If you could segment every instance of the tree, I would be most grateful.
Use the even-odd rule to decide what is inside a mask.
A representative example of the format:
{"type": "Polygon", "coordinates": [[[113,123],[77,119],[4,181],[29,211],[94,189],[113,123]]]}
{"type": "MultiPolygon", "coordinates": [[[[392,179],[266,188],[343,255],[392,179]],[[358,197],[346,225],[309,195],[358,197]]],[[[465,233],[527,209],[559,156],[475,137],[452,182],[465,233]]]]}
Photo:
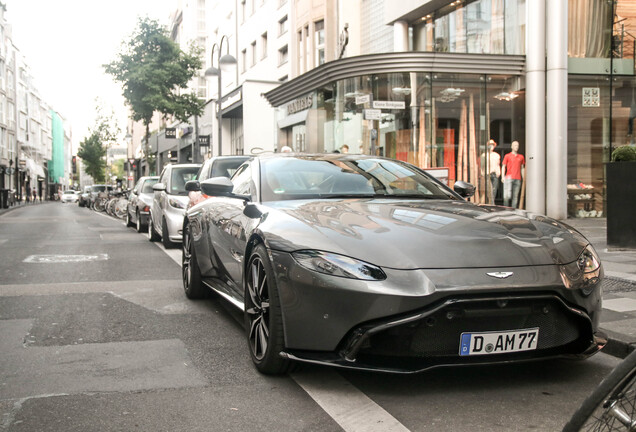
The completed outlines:
{"type": "Polygon", "coordinates": [[[116,121],[114,112],[107,116],[103,112],[100,101],[96,99],[96,106],[97,116],[94,128],[89,131],[90,135],[82,141],[77,155],[84,161],[85,167],[85,172],[91,176],[93,180],[99,183],[105,182],[105,171],[107,164],[106,158],[108,148],[116,143],[121,130],[116,121]]]}
{"type": "Polygon", "coordinates": [[[85,172],[92,177],[95,182],[102,183],[105,181],[105,172],[106,162],[105,158],[106,154],[106,148],[102,143],[99,133],[96,131],[92,131],[92,133],[80,143],[80,147],[78,151],[78,155],[84,162],[85,168],[85,172]]]}
{"type": "Polygon", "coordinates": [[[125,100],[132,112],[131,118],[135,121],[142,121],[146,129],[144,154],[149,163],[154,163],[149,151],[150,125],[154,112],[161,112],[163,116],[174,115],[179,121],[187,122],[190,116],[201,115],[204,104],[194,94],[186,93],[181,94],[180,89],[186,89],[188,83],[202,67],[200,56],[202,52],[192,44],[188,53],[183,52],[177,44],[171,40],[166,29],[155,20],[147,18],[140,18],[130,40],[122,45],[122,50],[118,55],[116,60],[104,66],[106,72],[113,77],[114,81],[121,83],[125,100]]]}

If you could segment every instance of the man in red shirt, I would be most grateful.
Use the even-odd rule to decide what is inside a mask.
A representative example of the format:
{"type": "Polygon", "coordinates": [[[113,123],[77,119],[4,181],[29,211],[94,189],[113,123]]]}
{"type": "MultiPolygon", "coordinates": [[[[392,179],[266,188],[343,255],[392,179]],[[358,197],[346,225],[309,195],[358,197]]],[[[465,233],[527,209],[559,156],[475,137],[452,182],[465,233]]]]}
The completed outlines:
{"type": "Polygon", "coordinates": [[[513,208],[517,208],[520,189],[521,189],[522,181],[525,175],[525,160],[524,156],[518,153],[519,147],[519,141],[513,141],[511,145],[512,151],[505,156],[502,163],[502,178],[504,183],[503,206],[512,206],[513,208]]]}

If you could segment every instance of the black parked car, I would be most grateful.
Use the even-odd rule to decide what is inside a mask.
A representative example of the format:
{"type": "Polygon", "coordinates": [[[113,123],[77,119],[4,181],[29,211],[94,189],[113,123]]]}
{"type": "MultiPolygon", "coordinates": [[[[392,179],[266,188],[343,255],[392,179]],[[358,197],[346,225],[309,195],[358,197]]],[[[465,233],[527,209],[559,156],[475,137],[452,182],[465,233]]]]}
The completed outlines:
{"type": "Polygon", "coordinates": [[[471,184],[457,181],[452,190],[411,164],[379,157],[344,154],[314,155],[286,153],[256,156],[242,165],[230,180],[218,176],[200,182],[201,193],[211,197],[187,210],[183,227],[182,275],[186,297],[199,299],[211,288],[243,311],[252,361],[262,373],[283,373],[294,360],[345,367],[410,373],[438,366],[519,361],[557,357],[583,358],[597,352],[607,341],[598,329],[601,306],[600,286],[603,272],[599,258],[587,239],[574,229],[548,217],[504,207],[474,204],[463,199],[475,193],[471,184]]]}

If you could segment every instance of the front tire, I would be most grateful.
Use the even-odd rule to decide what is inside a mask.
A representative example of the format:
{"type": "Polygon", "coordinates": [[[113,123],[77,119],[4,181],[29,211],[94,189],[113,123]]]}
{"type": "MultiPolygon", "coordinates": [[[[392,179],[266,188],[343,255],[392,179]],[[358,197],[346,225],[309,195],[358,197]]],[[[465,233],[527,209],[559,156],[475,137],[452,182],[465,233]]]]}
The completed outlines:
{"type": "Polygon", "coordinates": [[[167,227],[167,223],[165,217],[162,220],[162,233],[161,237],[162,243],[166,249],[168,249],[176,247],[176,243],[171,241],[169,238],[169,232],[167,227]]]}
{"type": "Polygon", "coordinates": [[[182,280],[186,297],[193,300],[207,297],[208,293],[201,280],[201,273],[198,264],[191,234],[190,226],[188,225],[183,235],[182,256],[182,280]]]}
{"type": "Polygon", "coordinates": [[[154,242],[158,241],[160,238],[159,236],[154,229],[153,221],[152,220],[152,216],[149,217],[148,228],[148,237],[149,241],[154,242]]]}
{"type": "Polygon", "coordinates": [[[290,366],[290,361],[280,356],[280,352],[284,350],[284,334],[281,308],[273,269],[268,257],[267,251],[263,245],[258,245],[254,250],[247,265],[245,278],[244,315],[247,339],[251,358],[258,371],[265,374],[277,375],[286,373],[290,366]]]}

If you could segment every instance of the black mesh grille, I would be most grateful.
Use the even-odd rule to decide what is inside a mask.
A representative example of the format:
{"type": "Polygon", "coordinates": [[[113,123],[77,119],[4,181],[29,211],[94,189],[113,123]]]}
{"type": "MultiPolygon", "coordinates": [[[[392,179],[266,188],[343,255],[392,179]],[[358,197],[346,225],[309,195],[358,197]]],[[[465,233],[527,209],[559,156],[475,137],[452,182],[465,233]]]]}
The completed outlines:
{"type": "Polygon", "coordinates": [[[390,328],[372,335],[367,339],[359,352],[361,356],[371,355],[378,356],[427,358],[431,359],[442,356],[458,356],[461,333],[467,332],[481,332],[502,331],[539,328],[538,351],[545,350],[553,352],[560,347],[572,347],[572,343],[581,342],[584,347],[591,339],[591,326],[585,319],[567,309],[561,302],[553,298],[537,299],[478,300],[448,305],[420,320],[390,328]]]}

